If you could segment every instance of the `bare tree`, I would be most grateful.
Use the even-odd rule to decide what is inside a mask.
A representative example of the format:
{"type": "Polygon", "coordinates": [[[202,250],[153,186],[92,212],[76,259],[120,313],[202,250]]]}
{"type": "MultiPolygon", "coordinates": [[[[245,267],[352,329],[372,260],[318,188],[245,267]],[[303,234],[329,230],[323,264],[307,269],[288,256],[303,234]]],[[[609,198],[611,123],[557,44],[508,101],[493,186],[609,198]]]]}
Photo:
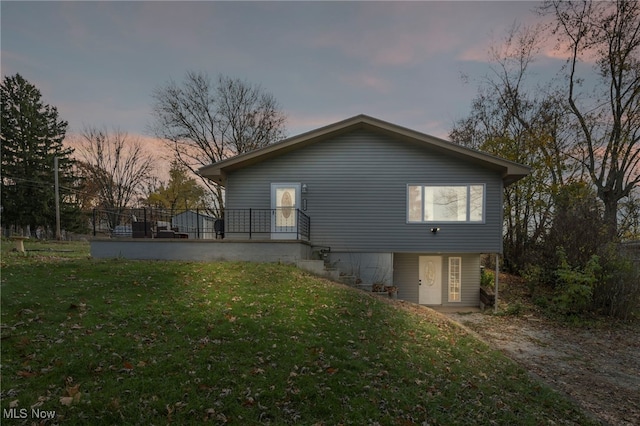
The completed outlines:
{"type": "Polygon", "coordinates": [[[604,216],[611,236],[618,234],[618,205],[640,182],[640,2],[623,0],[612,2],[574,2],[553,0],[545,4],[541,11],[555,16],[554,34],[558,37],[559,46],[566,49],[569,55],[567,62],[567,76],[568,84],[566,99],[573,115],[578,136],[577,147],[580,154],[577,158],[584,166],[596,188],[598,197],[604,203],[604,216]],[[596,92],[591,94],[583,93],[581,85],[584,77],[582,64],[586,59],[593,60],[601,82],[596,92]]]}
{"type": "MultiPolygon", "coordinates": [[[[173,151],[178,162],[195,174],[200,167],[221,161],[233,156],[266,146],[284,137],[285,116],[274,97],[260,87],[241,80],[220,76],[214,84],[205,73],[188,72],[181,85],[171,80],[166,86],[157,88],[153,94],[153,111],[154,121],[150,129],[156,136],[166,141],[173,151]]],[[[214,210],[219,214],[224,210],[223,189],[206,178],[200,177],[204,185],[208,188],[215,198],[214,210]]]]}
{"type": "Polygon", "coordinates": [[[567,145],[567,131],[563,126],[564,112],[552,89],[530,84],[531,66],[539,52],[543,33],[540,27],[521,27],[514,24],[503,38],[490,48],[491,73],[480,83],[478,94],[472,103],[470,115],[455,123],[449,137],[455,142],[491,153],[532,167],[532,173],[524,179],[504,189],[505,258],[512,270],[517,271],[530,261],[536,243],[542,239],[550,226],[553,214],[554,199],[557,189],[576,172],[567,166],[568,157],[564,152],[567,145]]]}
{"type": "Polygon", "coordinates": [[[97,192],[99,199],[97,204],[99,208],[109,211],[109,224],[112,228],[120,223],[122,213],[135,200],[145,181],[149,178],[154,166],[154,159],[143,147],[139,140],[129,138],[127,134],[117,130],[110,132],[104,129],[89,128],[82,131],[79,152],[86,172],[97,192]]]}

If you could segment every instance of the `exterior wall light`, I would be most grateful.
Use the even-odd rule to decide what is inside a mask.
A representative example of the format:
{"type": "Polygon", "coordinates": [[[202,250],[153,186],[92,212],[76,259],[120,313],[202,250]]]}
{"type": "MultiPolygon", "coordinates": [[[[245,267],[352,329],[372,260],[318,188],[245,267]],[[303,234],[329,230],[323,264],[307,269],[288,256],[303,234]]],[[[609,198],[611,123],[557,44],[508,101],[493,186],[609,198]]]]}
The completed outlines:
{"type": "Polygon", "coordinates": [[[306,183],[303,183],[301,189],[302,193],[305,194],[308,192],[308,187],[306,183]]]}
{"type": "Polygon", "coordinates": [[[429,230],[434,234],[436,234],[439,230],[440,232],[440,228],[438,227],[433,227],[429,230]]]}

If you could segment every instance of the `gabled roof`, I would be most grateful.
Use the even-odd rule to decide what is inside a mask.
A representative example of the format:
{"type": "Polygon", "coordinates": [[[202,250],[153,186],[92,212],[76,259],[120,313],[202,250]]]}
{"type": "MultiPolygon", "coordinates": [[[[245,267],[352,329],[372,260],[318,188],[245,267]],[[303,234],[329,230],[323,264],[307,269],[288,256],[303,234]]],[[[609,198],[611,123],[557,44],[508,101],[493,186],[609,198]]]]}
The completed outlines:
{"type": "Polygon", "coordinates": [[[199,174],[225,186],[228,173],[269,159],[342,134],[362,129],[384,134],[394,138],[448,154],[501,173],[504,184],[506,186],[528,175],[530,171],[530,167],[476,150],[464,147],[451,142],[396,125],[365,115],[360,115],[295,136],[283,140],[265,147],[246,153],[200,168],[199,174]]]}

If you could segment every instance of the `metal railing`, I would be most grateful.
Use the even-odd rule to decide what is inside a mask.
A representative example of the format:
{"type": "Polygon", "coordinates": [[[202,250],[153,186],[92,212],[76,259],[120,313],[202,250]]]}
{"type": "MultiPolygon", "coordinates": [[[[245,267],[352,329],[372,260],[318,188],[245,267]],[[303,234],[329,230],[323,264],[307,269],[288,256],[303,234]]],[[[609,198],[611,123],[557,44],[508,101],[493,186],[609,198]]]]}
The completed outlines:
{"type": "Polygon", "coordinates": [[[250,240],[256,234],[272,234],[272,238],[280,238],[287,237],[298,240],[303,239],[310,240],[310,217],[300,210],[291,208],[279,208],[277,209],[226,209],[224,213],[224,229],[225,235],[240,234],[247,235],[250,240]]]}
{"type": "Polygon", "coordinates": [[[167,238],[174,237],[196,239],[213,239],[229,237],[239,239],[251,239],[270,234],[271,239],[310,240],[310,217],[298,209],[284,207],[276,209],[226,209],[222,217],[218,218],[209,215],[203,210],[174,211],[152,208],[127,208],[116,211],[94,209],[92,219],[93,235],[108,235],[112,237],[147,238],[167,238]]]}

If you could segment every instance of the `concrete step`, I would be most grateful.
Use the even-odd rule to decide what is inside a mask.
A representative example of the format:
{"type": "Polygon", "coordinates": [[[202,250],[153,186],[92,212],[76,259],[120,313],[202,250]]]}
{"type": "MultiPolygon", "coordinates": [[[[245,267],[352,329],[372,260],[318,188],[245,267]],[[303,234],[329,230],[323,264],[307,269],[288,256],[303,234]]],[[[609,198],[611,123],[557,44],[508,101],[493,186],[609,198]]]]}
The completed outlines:
{"type": "Polygon", "coordinates": [[[327,269],[323,260],[297,260],[297,267],[301,269],[311,273],[334,281],[338,281],[340,277],[339,272],[335,269],[327,269]]]}
{"type": "Polygon", "coordinates": [[[357,277],[352,275],[343,275],[339,276],[339,282],[346,285],[352,286],[356,286],[357,277]]]}
{"type": "Polygon", "coordinates": [[[372,291],[372,284],[357,284],[356,287],[357,288],[363,291],[370,292],[372,291]]]}

